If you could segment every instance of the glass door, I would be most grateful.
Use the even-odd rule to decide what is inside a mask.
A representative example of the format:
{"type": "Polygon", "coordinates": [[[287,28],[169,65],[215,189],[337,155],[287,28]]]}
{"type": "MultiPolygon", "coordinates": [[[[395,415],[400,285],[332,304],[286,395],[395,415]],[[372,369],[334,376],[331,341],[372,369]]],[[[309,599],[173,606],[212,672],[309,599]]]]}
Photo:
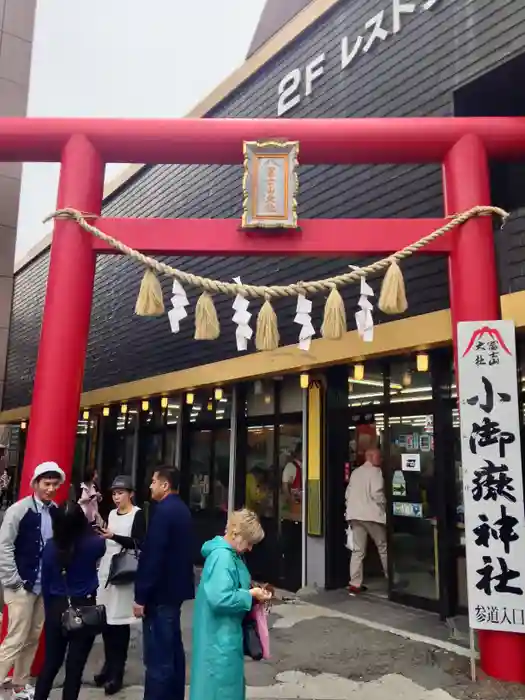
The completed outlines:
{"type": "Polygon", "coordinates": [[[222,535],[225,530],[228,508],[228,494],[230,443],[230,429],[225,427],[210,429],[194,429],[190,432],[189,449],[190,477],[189,506],[193,517],[199,551],[203,542],[217,535],[222,535]]]}
{"type": "Polygon", "coordinates": [[[196,430],[191,432],[190,437],[190,481],[189,506],[192,513],[197,514],[208,509],[210,502],[210,483],[212,463],[212,452],[213,434],[211,430],[196,430]]]}
{"type": "MultiPolygon", "coordinates": [[[[245,486],[245,506],[258,515],[265,533],[265,539],[247,555],[247,560],[252,576],[256,579],[270,582],[272,570],[275,575],[279,571],[280,559],[278,553],[279,531],[277,516],[277,505],[279,501],[279,481],[276,466],[276,430],[273,424],[259,424],[247,426],[245,460],[246,467],[245,486]]],[[[272,582],[279,583],[278,574],[272,582]]]]}
{"type": "Polygon", "coordinates": [[[388,466],[391,498],[389,506],[390,533],[389,544],[390,588],[392,598],[399,594],[429,601],[429,607],[436,607],[440,596],[437,503],[437,489],[435,469],[433,421],[432,406],[422,405],[415,410],[411,410],[409,415],[391,415],[389,422],[389,453],[388,466]]]}
{"type": "Polygon", "coordinates": [[[301,509],[302,505],[302,423],[296,420],[278,425],[255,425],[247,427],[245,506],[258,514],[266,537],[247,557],[250,569],[254,578],[279,585],[289,590],[298,590],[301,585],[302,539],[301,509]]]}
{"type": "Polygon", "coordinates": [[[281,557],[281,569],[282,585],[287,589],[295,591],[301,587],[302,568],[302,506],[304,497],[302,483],[302,423],[299,421],[278,425],[278,455],[279,503],[279,534],[281,557]]]}
{"type": "Polygon", "coordinates": [[[219,517],[220,523],[225,525],[225,520],[228,510],[228,497],[230,454],[230,437],[231,433],[230,429],[224,428],[213,430],[213,462],[212,466],[213,484],[213,491],[212,508],[219,517]]]}
{"type": "Polygon", "coordinates": [[[458,465],[454,447],[451,359],[448,350],[436,350],[431,354],[430,362],[408,364],[402,360],[391,364],[390,397],[388,413],[389,537],[390,596],[394,600],[438,612],[443,619],[455,613],[457,605],[459,539],[461,535],[458,507],[456,474],[458,465]]]}
{"type": "Polygon", "coordinates": [[[418,605],[437,610],[440,596],[437,503],[438,493],[435,462],[434,409],[432,378],[428,367],[423,371],[414,371],[413,363],[402,360],[391,364],[390,383],[388,433],[388,460],[387,467],[390,496],[388,506],[389,530],[389,568],[390,594],[392,598],[417,598],[418,605]]]}
{"type": "MultiPolygon", "coordinates": [[[[351,403],[348,415],[348,461],[345,466],[344,485],[345,490],[349,482],[351,473],[365,462],[367,450],[378,448],[384,457],[384,433],[385,425],[384,414],[382,410],[376,412],[369,409],[354,407],[351,403]]],[[[388,584],[385,578],[377,550],[373,543],[369,538],[363,569],[364,577],[369,593],[387,598],[388,593],[388,584]]],[[[345,585],[348,580],[348,571],[350,559],[350,554],[346,546],[341,554],[345,562],[345,585]]],[[[353,396],[354,403],[358,403],[353,396]]]]}

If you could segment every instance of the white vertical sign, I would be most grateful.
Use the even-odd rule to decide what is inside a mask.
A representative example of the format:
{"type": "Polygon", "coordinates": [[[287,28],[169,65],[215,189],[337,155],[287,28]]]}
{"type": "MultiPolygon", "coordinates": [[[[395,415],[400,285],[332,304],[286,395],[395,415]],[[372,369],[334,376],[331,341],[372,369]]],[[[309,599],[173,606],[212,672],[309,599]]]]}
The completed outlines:
{"type": "Polygon", "coordinates": [[[490,629],[504,631],[525,632],[525,525],[518,397],[515,328],[512,321],[482,321],[458,323],[458,357],[461,439],[465,517],[465,533],[470,627],[476,629],[490,629]]]}

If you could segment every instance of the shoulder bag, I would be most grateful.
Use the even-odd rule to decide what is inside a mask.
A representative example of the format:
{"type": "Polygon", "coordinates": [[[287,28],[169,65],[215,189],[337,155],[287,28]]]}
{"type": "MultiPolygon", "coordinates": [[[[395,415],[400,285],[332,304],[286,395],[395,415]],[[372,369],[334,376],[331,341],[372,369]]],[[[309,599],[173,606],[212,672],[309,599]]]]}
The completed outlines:
{"type": "Polygon", "coordinates": [[[259,661],[263,659],[263,650],[256,622],[251,612],[245,615],[242,625],[243,631],[243,647],[244,655],[255,661],[259,661]]]}
{"type": "MultiPolygon", "coordinates": [[[[256,621],[251,612],[246,613],[242,621],[243,643],[243,651],[245,656],[255,661],[259,661],[263,659],[263,650],[257,627],[256,621]]],[[[238,589],[242,588],[240,581],[240,573],[236,564],[236,566],[239,579],[238,589]]]]}
{"type": "Polygon", "coordinates": [[[133,550],[124,548],[112,557],[106,586],[111,584],[116,586],[128,584],[134,582],[138,568],[138,563],[139,553],[136,544],[133,550]]]}
{"type": "Polygon", "coordinates": [[[93,605],[77,606],[73,605],[67,586],[67,581],[66,568],[62,572],[68,605],[65,611],[62,613],[61,620],[62,629],[65,635],[69,635],[80,632],[85,632],[95,635],[101,632],[106,623],[106,610],[104,605],[93,605]]]}

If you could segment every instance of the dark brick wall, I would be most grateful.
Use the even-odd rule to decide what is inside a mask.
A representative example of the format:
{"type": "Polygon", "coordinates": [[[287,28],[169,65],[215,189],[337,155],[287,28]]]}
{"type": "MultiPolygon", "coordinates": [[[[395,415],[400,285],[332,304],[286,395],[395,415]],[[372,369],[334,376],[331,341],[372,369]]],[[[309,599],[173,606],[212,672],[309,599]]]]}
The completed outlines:
{"type": "MultiPolygon", "coordinates": [[[[363,3],[343,2],[215,109],[209,116],[267,117],[276,115],[277,87],[282,76],[294,67],[302,66],[326,49],[325,76],[317,82],[312,95],[286,115],[292,117],[319,117],[453,115],[453,90],[521,52],[525,35],[525,5],[519,0],[496,4],[487,0],[467,0],[439,0],[432,10],[404,18],[402,31],[358,58],[346,71],[340,72],[340,38],[346,33],[355,38],[368,18],[385,8],[385,27],[391,29],[391,10],[386,0],[363,3]]],[[[137,319],[132,314],[142,272],[122,257],[105,256],[98,259],[94,303],[84,385],[86,390],[236,356],[231,315],[231,300],[217,300],[224,332],[215,343],[194,342],[192,318],[185,321],[180,334],[171,336],[167,319],[137,319]]],[[[317,166],[300,169],[300,215],[307,217],[396,217],[441,216],[442,192],[439,166],[367,166],[339,167],[317,166]]],[[[206,217],[240,217],[242,168],[231,166],[161,166],[150,166],[106,203],[105,213],[115,216],[206,217]]],[[[16,276],[5,409],[30,402],[35,360],[41,322],[48,254],[44,254],[16,276]]],[[[328,276],[343,270],[352,259],[214,258],[170,258],[170,263],[206,276],[228,279],[240,273],[245,281],[275,283],[328,276]]],[[[412,316],[448,307],[446,264],[443,258],[428,257],[403,264],[412,316]]],[[[297,329],[290,323],[294,304],[279,302],[276,306],[280,318],[283,343],[295,342],[297,329]]],[[[348,318],[352,320],[356,298],[355,286],[346,292],[348,318]]],[[[506,272],[502,291],[518,288],[506,272]]],[[[314,301],[317,324],[324,299],[314,301]]],[[[520,236],[519,226],[504,235],[520,236]]],[[[510,244],[505,243],[502,257],[505,261],[510,244]]],[[[376,313],[376,322],[385,320],[376,313]]]]}

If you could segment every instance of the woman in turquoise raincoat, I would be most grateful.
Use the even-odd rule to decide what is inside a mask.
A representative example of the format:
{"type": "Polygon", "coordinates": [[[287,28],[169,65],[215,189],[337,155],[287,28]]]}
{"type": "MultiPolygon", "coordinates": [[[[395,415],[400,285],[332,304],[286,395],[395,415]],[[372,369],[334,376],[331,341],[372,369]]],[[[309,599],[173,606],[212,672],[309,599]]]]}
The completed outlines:
{"type": "Polygon", "coordinates": [[[252,588],[250,575],[241,555],[263,540],[264,533],[256,515],[247,509],[230,514],[224,538],[217,536],[203,545],[202,550],[205,563],[196,597],[193,622],[193,641],[190,686],[190,700],[245,700],[244,656],[242,624],[244,616],[250,611],[254,600],[261,602],[268,601],[272,594],[261,588],[252,588]]]}

